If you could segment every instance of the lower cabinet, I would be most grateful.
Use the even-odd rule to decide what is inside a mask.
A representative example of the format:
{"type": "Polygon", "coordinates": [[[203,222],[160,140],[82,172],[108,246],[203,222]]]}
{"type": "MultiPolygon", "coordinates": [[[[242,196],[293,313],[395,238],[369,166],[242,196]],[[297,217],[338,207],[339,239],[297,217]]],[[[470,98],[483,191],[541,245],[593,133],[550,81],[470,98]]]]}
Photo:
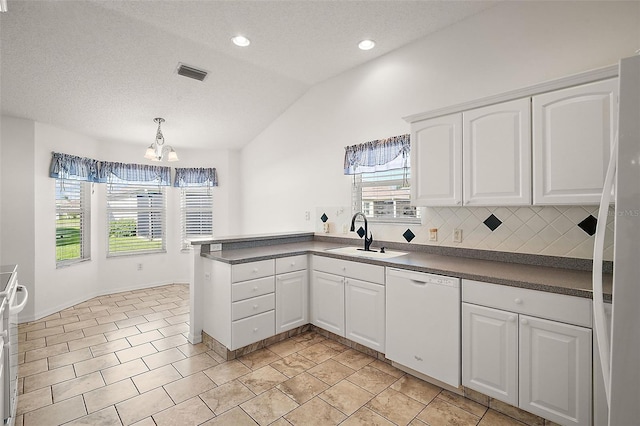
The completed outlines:
{"type": "Polygon", "coordinates": [[[344,309],[345,305],[344,288],[344,277],[317,271],[313,271],[312,275],[311,296],[311,323],[321,328],[343,337],[345,336],[345,324],[344,309]]]}
{"type": "Polygon", "coordinates": [[[350,279],[345,279],[345,295],[346,337],[351,340],[381,352],[385,352],[385,286],[348,278],[350,279]]]}
{"type": "Polygon", "coordinates": [[[308,275],[307,270],[293,272],[284,274],[276,275],[276,334],[287,331],[306,324],[309,322],[308,313],[308,275]]]}
{"type": "Polygon", "coordinates": [[[551,306],[568,318],[573,317],[580,323],[581,311],[590,310],[589,300],[552,294],[520,289],[495,289],[492,284],[464,281],[463,286],[462,323],[462,357],[463,385],[487,395],[562,425],[591,425],[592,373],[592,332],[590,328],[533,316],[551,306]],[[492,300],[498,308],[506,308],[510,302],[513,306],[513,311],[476,305],[477,299],[492,300]],[[465,286],[469,286],[471,290],[465,294],[465,286]]]}

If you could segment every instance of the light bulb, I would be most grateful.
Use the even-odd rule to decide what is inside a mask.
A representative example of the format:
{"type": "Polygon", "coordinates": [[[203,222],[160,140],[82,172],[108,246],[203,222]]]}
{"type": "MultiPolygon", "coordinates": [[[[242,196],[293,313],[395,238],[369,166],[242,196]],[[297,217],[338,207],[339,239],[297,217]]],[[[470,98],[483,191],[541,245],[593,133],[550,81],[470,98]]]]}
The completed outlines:
{"type": "Polygon", "coordinates": [[[239,35],[232,38],[232,42],[236,45],[240,47],[245,47],[249,46],[251,42],[250,41],[249,39],[241,35],[239,35]]]}
{"type": "Polygon", "coordinates": [[[358,45],[358,47],[362,50],[369,50],[375,47],[375,41],[368,39],[364,40],[362,40],[358,45]]]}

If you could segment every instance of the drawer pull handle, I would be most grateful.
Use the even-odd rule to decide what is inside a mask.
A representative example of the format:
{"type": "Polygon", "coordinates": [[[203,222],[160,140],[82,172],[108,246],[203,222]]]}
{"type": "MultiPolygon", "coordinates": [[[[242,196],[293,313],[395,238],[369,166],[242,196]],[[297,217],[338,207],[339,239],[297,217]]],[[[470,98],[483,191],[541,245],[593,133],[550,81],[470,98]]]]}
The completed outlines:
{"type": "Polygon", "coordinates": [[[255,310],[258,309],[258,305],[256,304],[257,305],[253,305],[253,309],[255,310]]]}
{"type": "Polygon", "coordinates": [[[523,299],[517,298],[514,300],[515,304],[520,305],[521,305],[523,301],[521,300],[523,299]]]}
{"type": "Polygon", "coordinates": [[[289,266],[295,266],[295,262],[291,262],[291,265],[289,266]]]}
{"type": "Polygon", "coordinates": [[[254,286],[252,290],[253,292],[254,290],[254,292],[258,290],[258,287],[256,286],[254,286]]]}
{"type": "Polygon", "coordinates": [[[514,315],[510,316],[508,318],[509,323],[510,322],[515,322],[516,320],[516,316],[514,315]]]}
{"type": "Polygon", "coordinates": [[[253,331],[255,334],[258,330],[258,328],[254,328],[253,331]]]}
{"type": "Polygon", "coordinates": [[[257,267],[256,269],[255,267],[252,271],[253,273],[257,273],[258,271],[257,267]]]}
{"type": "Polygon", "coordinates": [[[522,325],[528,325],[528,320],[523,318],[524,319],[520,319],[522,320],[520,321],[522,325]]]}
{"type": "Polygon", "coordinates": [[[416,355],[414,355],[414,358],[418,361],[422,361],[424,360],[420,357],[416,355]]]}

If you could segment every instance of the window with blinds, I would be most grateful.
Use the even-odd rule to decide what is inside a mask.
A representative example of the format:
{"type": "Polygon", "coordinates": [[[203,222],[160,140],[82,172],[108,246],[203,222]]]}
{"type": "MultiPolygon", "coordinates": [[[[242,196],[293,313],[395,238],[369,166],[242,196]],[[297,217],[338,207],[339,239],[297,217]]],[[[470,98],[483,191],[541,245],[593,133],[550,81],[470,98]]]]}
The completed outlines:
{"type": "Polygon", "coordinates": [[[420,210],[411,205],[409,181],[411,171],[403,169],[392,170],[358,174],[354,176],[352,199],[353,204],[352,209],[354,213],[360,211],[373,221],[395,223],[420,223],[420,210]]]}
{"type": "Polygon", "coordinates": [[[107,188],[108,242],[107,256],[112,256],[166,252],[165,238],[165,219],[166,214],[165,191],[164,187],[125,184],[119,183],[108,183],[107,188]]]}
{"type": "Polygon", "coordinates": [[[213,237],[213,200],[211,187],[189,187],[181,189],[181,217],[182,239],[182,249],[185,250],[191,247],[189,240],[193,238],[213,237]]]}
{"type": "Polygon", "coordinates": [[[89,183],[73,180],[55,179],[56,213],[56,266],[60,267],[90,259],[90,198],[89,183]]]}

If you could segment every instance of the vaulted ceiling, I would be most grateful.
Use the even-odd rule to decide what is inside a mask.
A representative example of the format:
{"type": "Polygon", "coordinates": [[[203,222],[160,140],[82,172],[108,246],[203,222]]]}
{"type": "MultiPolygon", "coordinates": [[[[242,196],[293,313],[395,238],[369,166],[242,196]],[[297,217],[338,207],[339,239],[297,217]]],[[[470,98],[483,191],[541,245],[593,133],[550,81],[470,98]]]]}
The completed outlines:
{"type": "Polygon", "coordinates": [[[248,143],[312,86],[495,5],[493,1],[186,1],[8,0],[9,11],[0,15],[0,101],[2,114],[49,123],[102,140],[146,144],[155,136],[154,117],[165,117],[163,132],[169,143],[182,147],[236,149],[248,143]],[[175,72],[179,62],[209,71],[208,77],[202,82],[182,77],[175,72]],[[250,47],[240,48],[231,43],[230,38],[239,33],[252,40],[250,47]],[[365,38],[374,39],[378,44],[372,51],[360,51],[356,43],[365,38]]]}

